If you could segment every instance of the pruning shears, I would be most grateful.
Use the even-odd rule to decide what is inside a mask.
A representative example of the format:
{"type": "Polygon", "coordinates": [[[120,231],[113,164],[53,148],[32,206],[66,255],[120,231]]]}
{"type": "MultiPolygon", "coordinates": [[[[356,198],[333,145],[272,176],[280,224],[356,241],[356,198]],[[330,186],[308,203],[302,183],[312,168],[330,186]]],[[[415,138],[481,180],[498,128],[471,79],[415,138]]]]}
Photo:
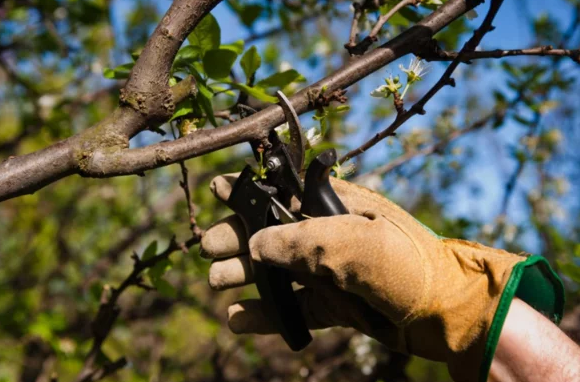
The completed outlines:
{"type": "MultiPolygon", "coordinates": [[[[251,166],[246,166],[235,183],[227,204],[243,221],[248,238],[265,227],[296,222],[308,217],[316,217],[349,214],[330,184],[329,179],[330,172],[337,160],[337,155],[334,149],[327,150],[318,155],[310,164],[305,173],[304,182],[301,177],[304,164],[306,141],[298,116],[287,97],[279,90],[277,95],[289,127],[289,139],[286,143],[273,129],[266,140],[258,140],[250,142],[255,156],[267,170],[258,177],[251,166]],[[300,216],[295,216],[289,209],[293,196],[301,202],[300,216]]],[[[292,287],[292,280],[287,270],[254,261],[252,265],[256,284],[261,298],[265,303],[266,314],[273,322],[290,348],[295,351],[305,348],[312,340],[292,287]]]]}

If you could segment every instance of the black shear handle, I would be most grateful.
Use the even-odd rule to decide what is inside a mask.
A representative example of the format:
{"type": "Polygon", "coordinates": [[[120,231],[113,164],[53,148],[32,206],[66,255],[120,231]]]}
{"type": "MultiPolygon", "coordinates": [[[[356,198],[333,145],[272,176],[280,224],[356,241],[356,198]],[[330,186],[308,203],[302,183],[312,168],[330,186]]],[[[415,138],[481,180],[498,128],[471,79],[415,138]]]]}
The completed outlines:
{"type": "MultiPolygon", "coordinates": [[[[296,296],[293,291],[291,278],[288,270],[274,267],[264,263],[252,262],[252,266],[256,285],[262,300],[265,316],[269,318],[292,350],[299,351],[308,345],[312,339],[305,322],[296,296]]],[[[243,170],[235,184],[227,204],[242,220],[246,229],[248,237],[271,224],[275,220],[270,217],[271,205],[270,198],[274,192],[252,180],[254,175],[252,169],[248,166],[243,170]]]]}
{"type": "MultiPolygon", "coordinates": [[[[285,341],[293,351],[299,351],[306,347],[312,339],[302,315],[300,306],[292,287],[292,281],[288,270],[270,266],[264,263],[252,262],[254,277],[262,301],[266,316],[271,319],[285,341]]],[[[310,165],[306,173],[301,212],[310,217],[317,217],[348,214],[348,211],[330,185],[329,177],[332,166],[336,163],[337,155],[335,149],[330,149],[317,156],[310,165]]],[[[267,212],[269,208],[268,196],[252,179],[252,171],[248,166],[242,173],[235,184],[228,202],[229,207],[233,209],[243,221],[249,237],[268,225],[267,212]]]]}
{"type": "Polygon", "coordinates": [[[335,149],[329,149],[318,155],[311,163],[306,173],[305,180],[304,192],[302,200],[301,211],[302,214],[310,217],[320,217],[347,214],[349,213],[347,209],[334,191],[329,181],[330,171],[337,161],[337,155],[335,149]]]}
{"type": "MultiPolygon", "coordinates": [[[[253,262],[254,275],[261,298],[265,302],[264,307],[278,328],[284,339],[292,350],[299,351],[306,347],[312,339],[301,312],[301,308],[292,288],[290,273],[285,269],[272,267],[262,263],[253,262]]],[[[337,155],[335,149],[329,149],[318,155],[311,163],[306,172],[304,190],[301,209],[301,213],[310,217],[318,217],[348,214],[348,211],[334,191],[329,181],[330,172],[337,160],[337,155]]]]}

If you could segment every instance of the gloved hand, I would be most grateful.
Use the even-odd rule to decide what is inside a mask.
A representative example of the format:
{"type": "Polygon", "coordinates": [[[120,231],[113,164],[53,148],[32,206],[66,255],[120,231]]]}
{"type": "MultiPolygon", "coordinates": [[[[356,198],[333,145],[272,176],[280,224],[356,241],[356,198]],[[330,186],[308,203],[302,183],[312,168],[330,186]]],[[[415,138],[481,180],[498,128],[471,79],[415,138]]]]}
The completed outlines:
{"type": "MultiPolygon", "coordinates": [[[[293,270],[294,279],[306,286],[296,292],[309,328],[316,329],[334,326],[352,327],[380,341],[392,350],[447,363],[454,381],[485,380],[505,315],[514,294],[525,294],[536,286],[548,295],[545,301],[531,301],[531,305],[553,317],[562,313],[561,284],[543,258],[520,256],[472,242],[438,237],[398,206],[376,193],[348,182],[333,179],[332,186],[352,215],[315,218],[296,223],[266,228],[253,235],[249,242],[241,220],[234,215],[218,222],[207,230],[201,241],[203,257],[215,259],[210,268],[209,281],[212,288],[219,290],[250,284],[253,280],[250,259],[293,270]],[[521,280],[526,280],[527,289],[518,288],[521,280]]],[[[234,333],[274,334],[275,328],[263,313],[260,300],[246,300],[233,304],[228,311],[229,326],[234,333]]],[[[237,174],[216,177],[211,184],[212,193],[222,201],[227,201],[237,174]]]]}

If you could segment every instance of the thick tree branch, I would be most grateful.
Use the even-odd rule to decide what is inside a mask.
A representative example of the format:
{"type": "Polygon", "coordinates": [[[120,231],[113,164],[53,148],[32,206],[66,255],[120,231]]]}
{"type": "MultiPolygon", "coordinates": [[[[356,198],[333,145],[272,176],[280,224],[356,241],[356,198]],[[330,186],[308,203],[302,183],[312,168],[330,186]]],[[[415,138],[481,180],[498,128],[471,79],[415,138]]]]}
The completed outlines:
{"type": "MultiPolygon", "coordinates": [[[[149,39],[133,68],[130,77],[121,93],[121,102],[132,106],[152,120],[159,121],[166,121],[173,113],[173,108],[168,105],[171,95],[169,88],[170,71],[176,54],[186,38],[192,31],[199,21],[215,7],[222,0],[175,0],[149,39]]],[[[123,130],[127,135],[132,136],[141,130],[128,124],[123,130]]]]}
{"type": "MultiPolygon", "coordinates": [[[[144,148],[127,149],[129,137],[146,127],[151,119],[143,117],[143,112],[132,107],[121,107],[109,118],[83,133],[37,153],[12,158],[0,164],[0,201],[35,191],[60,178],[75,173],[91,177],[107,177],[142,173],[147,170],[160,167],[221,149],[242,142],[267,136],[269,131],[284,122],[284,115],[280,106],[274,105],[250,117],[221,128],[210,130],[199,130],[175,141],[158,143],[144,148]],[[45,163],[51,163],[47,172],[45,163]]],[[[290,99],[299,115],[312,109],[312,96],[320,93],[324,86],[329,93],[346,88],[400,57],[410,53],[414,46],[429,42],[434,34],[471,9],[480,4],[482,0],[450,0],[434,12],[395,38],[363,56],[356,58],[322,80],[302,90],[290,99]]],[[[132,73],[132,78],[144,73],[145,78],[150,78],[152,68],[145,68],[138,62],[148,62],[153,52],[141,56],[132,73]]],[[[166,16],[152,38],[159,43],[167,38],[161,31],[168,21],[166,16]]],[[[144,85],[141,80],[130,79],[131,88],[142,92],[144,85]]],[[[184,0],[174,2],[169,12],[175,7],[193,10],[184,0]]],[[[186,34],[184,30],[171,29],[169,35],[182,37],[186,34]]],[[[191,17],[177,16],[173,20],[184,20],[193,23],[191,17]]],[[[163,60],[174,60],[172,56],[164,49],[163,60]]],[[[151,58],[150,65],[162,58],[151,58]]],[[[209,8],[213,3],[200,1],[209,8]]],[[[154,80],[152,88],[159,85],[154,80]]],[[[176,42],[172,40],[171,46],[175,46],[176,42]]]]}
{"type": "MultiPolygon", "coordinates": [[[[265,138],[270,130],[284,122],[284,114],[279,106],[273,105],[247,118],[228,125],[227,129],[199,130],[175,141],[158,143],[144,148],[124,150],[112,153],[101,151],[95,152],[85,170],[84,175],[94,177],[107,177],[134,174],[201,155],[253,139],[265,138]]],[[[328,93],[343,89],[357,82],[396,59],[409,53],[412,46],[423,41],[429,41],[432,35],[475,6],[480,1],[451,0],[417,24],[392,40],[363,56],[353,60],[325,78],[297,93],[290,100],[297,113],[301,114],[313,109],[312,94],[320,94],[320,89],[325,88],[328,93]]]]}
{"type": "MultiPolygon", "coordinates": [[[[398,111],[397,115],[395,119],[388,128],[379,133],[359,147],[350,151],[339,160],[339,165],[365,152],[386,137],[392,136],[397,129],[404,123],[412,117],[418,114],[425,114],[424,106],[437,92],[447,85],[454,86],[455,82],[451,76],[463,59],[464,54],[475,51],[485,34],[493,29],[492,23],[504,0],[492,0],[488,13],[480,26],[474,33],[472,37],[466,42],[456,58],[451,63],[441,77],[427,93],[408,110],[398,111]]],[[[424,50],[420,44],[417,49],[424,50]]]]}

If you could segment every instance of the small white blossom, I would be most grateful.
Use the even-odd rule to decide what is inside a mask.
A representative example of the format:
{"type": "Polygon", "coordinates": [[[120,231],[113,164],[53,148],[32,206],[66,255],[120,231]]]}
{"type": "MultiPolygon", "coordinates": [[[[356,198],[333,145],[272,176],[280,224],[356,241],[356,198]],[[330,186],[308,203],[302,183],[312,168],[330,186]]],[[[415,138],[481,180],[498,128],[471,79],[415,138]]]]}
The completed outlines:
{"type": "Polygon", "coordinates": [[[443,4],[441,0],[421,0],[421,4],[430,5],[441,5],[443,4]]]}
{"type": "Polygon", "coordinates": [[[100,60],[96,60],[91,63],[91,72],[95,74],[101,74],[103,71],[103,66],[100,60]]]}
{"type": "Polygon", "coordinates": [[[275,128],[275,130],[282,142],[287,143],[290,141],[290,135],[289,126],[287,122],[275,128]]]}
{"type": "Polygon", "coordinates": [[[332,168],[335,172],[336,177],[340,179],[344,179],[348,176],[352,174],[356,171],[356,166],[353,162],[347,165],[341,165],[337,163],[332,168]]]}
{"type": "Polygon", "coordinates": [[[53,14],[57,20],[61,20],[65,19],[68,15],[68,12],[66,8],[62,7],[57,7],[59,8],[56,8],[53,14]]]}
{"type": "Polygon", "coordinates": [[[466,19],[472,20],[478,17],[478,13],[474,10],[473,9],[469,11],[464,15],[468,18],[466,19]]]}
{"type": "Polygon", "coordinates": [[[332,52],[331,47],[328,41],[324,39],[317,41],[314,46],[314,51],[317,55],[321,56],[325,56],[332,52]]]}
{"type": "Polygon", "coordinates": [[[375,89],[370,93],[371,96],[379,98],[388,98],[392,94],[396,93],[402,86],[399,81],[399,77],[398,76],[394,78],[392,76],[388,76],[390,77],[385,79],[386,85],[382,85],[375,89]]]}
{"type": "Polygon", "coordinates": [[[307,140],[309,146],[312,147],[319,143],[322,139],[322,135],[317,127],[312,127],[306,131],[305,136],[307,140]]]}
{"type": "Polygon", "coordinates": [[[402,65],[398,65],[400,69],[407,74],[407,84],[409,85],[415,82],[422,80],[422,78],[429,70],[429,65],[425,64],[420,58],[415,56],[411,61],[408,68],[406,68],[402,65]]]}
{"type": "Polygon", "coordinates": [[[494,227],[492,224],[484,224],[481,230],[484,235],[489,236],[493,233],[494,227]]]}
{"type": "Polygon", "coordinates": [[[53,95],[47,94],[41,96],[38,100],[38,104],[43,108],[52,109],[55,105],[57,102],[57,97],[53,95]]]}
{"type": "Polygon", "coordinates": [[[292,65],[287,61],[282,61],[279,65],[279,71],[283,72],[288,70],[292,69],[292,65]]]}
{"type": "Polygon", "coordinates": [[[508,224],[504,229],[503,237],[506,242],[513,242],[516,236],[518,230],[517,226],[516,226],[512,224],[508,224]]]}
{"type": "Polygon", "coordinates": [[[380,86],[372,91],[371,91],[370,95],[377,98],[386,98],[385,96],[387,92],[387,85],[382,85],[380,86]]]}

